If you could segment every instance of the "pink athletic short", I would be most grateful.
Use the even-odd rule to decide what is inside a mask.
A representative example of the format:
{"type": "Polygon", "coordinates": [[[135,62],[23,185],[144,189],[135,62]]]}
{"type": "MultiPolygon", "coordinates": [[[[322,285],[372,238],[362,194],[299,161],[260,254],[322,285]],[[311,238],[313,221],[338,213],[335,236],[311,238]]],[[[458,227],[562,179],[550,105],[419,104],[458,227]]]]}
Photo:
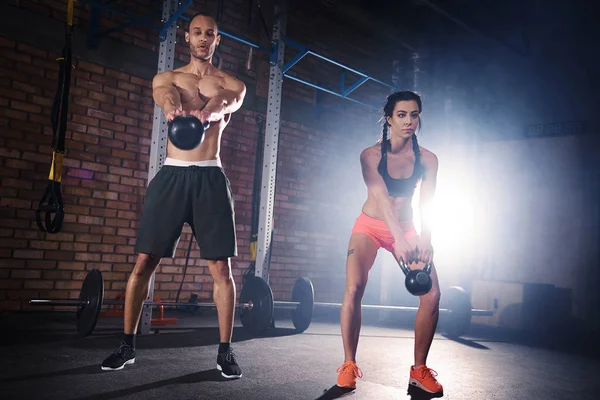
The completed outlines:
{"type": "MultiPolygon", "coordinates": [[[[352,230],[352,234],[358,233],[367,235],[375,244],[378,249],[383,247],[385,249],[393,253],[393,249],[394,239],[385,222],[385,221],[368,216],[362,212],[356,220],[352,230]]],[[[415,229],[412,221],[400,221],[399,223],[406,239],[409,239],[419,235],[418,234],[415,229]]]]}

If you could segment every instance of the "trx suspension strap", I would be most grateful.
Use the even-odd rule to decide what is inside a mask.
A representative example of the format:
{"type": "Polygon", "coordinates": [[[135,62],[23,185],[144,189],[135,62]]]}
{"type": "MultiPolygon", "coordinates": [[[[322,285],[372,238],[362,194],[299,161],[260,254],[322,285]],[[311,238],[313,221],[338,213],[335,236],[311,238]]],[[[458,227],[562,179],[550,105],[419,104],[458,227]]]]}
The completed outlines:
{"type": "Polygon", "coordinates": [[[36,213],[36,221],[40,230],[50,233],[56,233],[61,230],[64,217],[64,206],[61,192],[62,164],[65,148],[65,139],[68,111],[69,92],[71,79],[72,62],[71,39],[73,28],[73,0],[67,0],[67,20],[65,26],[65,42],[61,57],[57,60],[60,64],[60,68],[58,80],[58,87],[52,107],[51,120],[53,130],[52,149],[52,160],[47,187],[39,203],[36,213]],[[43,219],[41,213],[45,213],[43,219]]]}

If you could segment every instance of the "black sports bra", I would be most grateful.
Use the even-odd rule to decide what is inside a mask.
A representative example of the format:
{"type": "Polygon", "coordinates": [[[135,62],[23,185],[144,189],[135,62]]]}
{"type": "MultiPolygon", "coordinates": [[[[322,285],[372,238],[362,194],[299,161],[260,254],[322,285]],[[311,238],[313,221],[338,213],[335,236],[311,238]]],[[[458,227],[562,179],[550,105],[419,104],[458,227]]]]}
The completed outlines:
{"type": "Polygon", "coordinates": [[[412,197],[412,196],[417,185],[423,174],[423,167],[421,163],[421,155],[418,143],[412,138],[413,149],[415,156],[415,161],[412,174],[410,177],[402,179],[395,179],[389,176],[387,165],[387,149],[389,141],[383,140],[381,144],[381,159],[378,167],[378,171],[382,177],[387,187],[389,195],[392,197],[412,197]]]}

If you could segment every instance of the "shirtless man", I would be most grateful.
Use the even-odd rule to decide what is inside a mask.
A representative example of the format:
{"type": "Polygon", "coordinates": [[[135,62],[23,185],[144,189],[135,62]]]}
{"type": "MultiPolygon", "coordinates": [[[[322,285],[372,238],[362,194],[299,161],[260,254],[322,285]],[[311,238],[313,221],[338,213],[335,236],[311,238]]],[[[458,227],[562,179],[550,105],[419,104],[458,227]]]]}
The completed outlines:
{"type": "Polygon", "coordinates": [[[213,295],[217,310],[220,335],[220,343],[217,358],[217,367],[225,378],[238,378],[243,375],[230,345],[233,327],[236,290],[228,258],[237,256],[237,247],[234,216],[233,197],[229,181],[222,168],[219,156],[221,136],[233,113],[241,107],[246,91],[245,84],[211,65],[213,54],[221,39],[216,21],[207,13],[198,13],[191,18],[185,40],[189,45],[191,57],[190,63],[182,68],[158,74],[152,81],[154,101],[164,112],[168,122],[181,115],[193,115],[203,123],[208,120],[210,124],[199,147],[188,151],[178,149],[169,141],[164,165],[148,186],[135,249],[138,254],[137,261],[127,283],[124,313],[124,338],[120,345],[102,364],[102,370],[119,370],[135,362],[135,337],[144,302],[148,295],[150,279],[162,257],[173,257],[184,222],[190,225],[199,245],[201,257],[207,260],[214,283],[213,295]]]}

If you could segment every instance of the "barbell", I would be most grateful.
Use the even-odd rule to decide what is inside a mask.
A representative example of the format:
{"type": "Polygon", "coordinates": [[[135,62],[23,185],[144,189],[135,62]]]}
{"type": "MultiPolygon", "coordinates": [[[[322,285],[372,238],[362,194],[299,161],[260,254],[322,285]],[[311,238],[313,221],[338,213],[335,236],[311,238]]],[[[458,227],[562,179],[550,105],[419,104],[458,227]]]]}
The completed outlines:
{"type": "MultiPolygon", "coordinates": [[[[440,315],[445,318],[443,326],[444,333],[450,337],[458,337],[464,334],[470,326],[472,316],[494,316],[493,310],[472,309],[469,294],[462,288],[455,285],[445,290],[443,296],[445,307],[440,309],[440,315]]],[[[338,309],[342,308],[342,303],[314,302],[314,288],[309,278],[301,277],[296,280],[292,292],[292,301],[272,301],[273,308],[292,309],[292,321],[295,328],[298,333],[304,332],[311,324],[314,308],[334,308],[338,309]]],[[[248,290],[264,290],[262,294],[249,292],[249,298],[259,298],[268,299],[262,305],[268,307],[273,296],[269,287],[260,277],[252,277],[249,282],[257,282],[248,290]],[[259,280],[264,284],[258,284],[259,280]]],[[[418,307],[387,305],[370,305],[364,304],[360,307],[367,309],[372,309],[416,312],[418,307]]],[[[244,326],[258,333],[268,328],[270,320],[263,324],[251,324],[246,326],[242,317],[244,326]]],[[[242,316],[249,311],[241,310],[242,316]]]]}
{"type": "MultiPolygon", "coordinates": [[[[240,303],[235,307],[240,309],[240,318],[243,326],[255,334],[262,334],[270,327],[274,317],[274,308],[292,309],[292,321],[297,333],[303,332],[311,325],[314,307],[331,308],[341,308],[342,303],[314,302],[314,288],[310,279],[303,277],[297,279],[292,290],[292,301],[275,301],[270,287],[266,281],[260,277],[249,275],[245,279],[240,296],[240,303]]],[[[40,306],[72,306],[77,307],[76,313],[77,327],[78,334],[84,337],[90,335],[95,328],[103,305],[125,304],[123,300],[104,300],[104,282],[101,272],[94,268],[86,275],[78,299],[30,299],[29,304],[40,306]]],[[[449,316],[445,329],[448,336],[457,337],[465,333],[470,325],[472,316],[493,316],[493,311],[487,310],[471,309],[470,297],[464,289],[455,286],[446,290],[444,296],[448,298],[448,308],[440,308],[440,313],[449,316]]],[[[217,306],[213,303],[196,302],[192,303],[146,301],[143,305],[152,306],[182,306],[214,309],[217,306]]],[[[366,309],[381,309],[403,311],[417,311],[418,307],[412,307],[385,305],[361,305],[366,309]]]]}
{"type": "MultiPolygon", "coordinates": [[[[39,306],[70,306],[77,307],[76,311],[77,329],[79,335],[83,337],[90,335],[95,328],[103,305],[124,305],[124,300],[104,300],[104,282],[101,272],[96,269],[92,269],[86,276],[82,285],[78,299],[31,299],[28,304],[39,306]]],[[[264,308],[262,299],[255,299],[246,295],[247,301],[239,304],[235,306],[256,313],[263,318],[269,318],[270,322],[272,315],[272,306],[268,302],[264,308]]],[[[208,303],[198,302],[194,303],[174,302],[165,302],[145,301],[143,305],[152,306],[189,306],[201,308],[216,308],[215,303],[208,303]]],[[[261,293],[260,289],[255,289],[253,293],[261,293]]],[[[259,322],[261,317],[252,316],[259,322]]],[[[253,323],[246,320],[247,325],[253,323]]]]}

